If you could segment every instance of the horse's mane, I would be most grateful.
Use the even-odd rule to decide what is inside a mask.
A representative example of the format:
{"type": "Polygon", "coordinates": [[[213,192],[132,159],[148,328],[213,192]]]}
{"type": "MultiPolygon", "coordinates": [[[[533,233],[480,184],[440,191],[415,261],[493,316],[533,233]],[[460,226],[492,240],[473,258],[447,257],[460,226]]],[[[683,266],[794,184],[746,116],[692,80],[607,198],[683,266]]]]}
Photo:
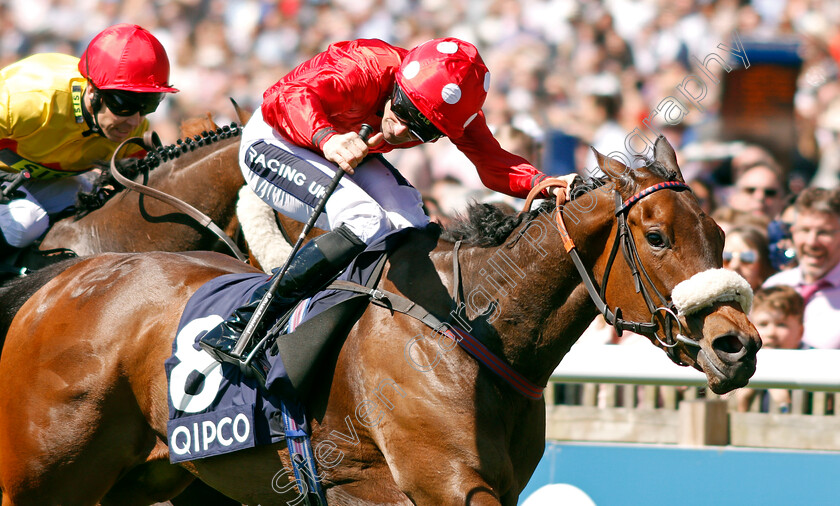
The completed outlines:
{"type": "MultiPolygon", "coordinates": [[[[173,144],[148,151],[143,159],[129,158],[118,160],[116,164],[120,173],[130,179],[134,179],[141,173],[146,173],[158,167],[163,163],[174,160],[197,149],[240,134],[241,130],[240,126],[234,122],[227,126],[218,127],[208,113],[206,118],[202,117],[183,121],[181,128],[181,137],[173,144]]],[[[123,190],[124,186],[117,182],[111,173],[109,163],[100,162],[95,165],[102,171],[93,183],[93,189],[89,192],[78,192],[75,204],[75,220],[79,219],[102,206],[112,197],[123,190]]]]}
{"type": "MultiPolygon", "coordinates": [[[[534,219],[542,212],[552,212],[556,204],[548,198],[536,209],[527,213],[507,214],[500,208],[492,204],[473,203],[468,206],[464,215],[457,218],[441,235],[442,239],[451,242],[460,241],[482,247],[492,247],[501,245],[520,224],[534,219]]],[[[646,157],[638,157],[645,162],[644,168],[654,176],[667,181],[678,180],[679,174],[665,167],[662,163],[646,157]]],[[[571,197],[571,201],[589,191],[605,185],[609,180],[605,177],[588,179],[584,184],[576,186],[571,197]]],[[[616,183],[621,191],[636,184],[634,176],[639,176],[640,169],[635,169],[629,174],[620,177],[616,183]]]]}
{"type": "MultiPolygon", "coordinates": [[[[501,245],[516,228],[524,221],[529,221],[537,216],[539,209],[526,213],[508,214],[501,208],[493,204],[473,202],[465,209],[465,214],[460,216],[448,227],[442,232],[441,239],[451,242],[460,241],[482,247],[491,247],[501,245]]],[[[546,200],[539,207],[550,212],[555,206],[553,202],[546,200]]]]}

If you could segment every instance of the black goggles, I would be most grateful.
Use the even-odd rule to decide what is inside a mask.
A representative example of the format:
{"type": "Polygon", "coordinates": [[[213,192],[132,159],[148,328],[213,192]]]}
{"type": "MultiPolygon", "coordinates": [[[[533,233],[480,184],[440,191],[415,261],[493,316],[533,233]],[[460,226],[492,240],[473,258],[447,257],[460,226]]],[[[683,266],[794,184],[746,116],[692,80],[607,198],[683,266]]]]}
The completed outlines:
{"type": "Polygon", "coordinates": [[[423,142],[430,142],[444,136],[411,102],[407,96],[399,86],[395,84],[394,92],[392,97],[391,106],[391,110],[399,120],[405,124],[409,130],[415,137],[423,142]]]}
{"type": "Polygon", "coordinates": [[[142,116],[148,115],[156,110],[163,98],[163,93],[147,93],[113,90],[99,90],[105,104],[111,112],[118,116],[131,116],[138,112],[142,116]]]}

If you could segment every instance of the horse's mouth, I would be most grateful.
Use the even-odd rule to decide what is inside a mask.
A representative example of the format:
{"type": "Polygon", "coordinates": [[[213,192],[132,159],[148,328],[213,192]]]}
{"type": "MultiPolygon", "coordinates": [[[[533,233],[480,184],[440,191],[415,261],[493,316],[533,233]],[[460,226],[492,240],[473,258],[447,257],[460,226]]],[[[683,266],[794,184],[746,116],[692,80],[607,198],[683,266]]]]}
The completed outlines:
{"type": "Polygon", "coordinates": [[[756,368],[756,357],[757,349],[748,337],[731,334],[726,334],[715,339],[710,350],[704,345],[697,355],[697,363],[706,375],[711,390],[717,394],[722,394],[747,385],[750,378],[754,373],[756,368]]]}

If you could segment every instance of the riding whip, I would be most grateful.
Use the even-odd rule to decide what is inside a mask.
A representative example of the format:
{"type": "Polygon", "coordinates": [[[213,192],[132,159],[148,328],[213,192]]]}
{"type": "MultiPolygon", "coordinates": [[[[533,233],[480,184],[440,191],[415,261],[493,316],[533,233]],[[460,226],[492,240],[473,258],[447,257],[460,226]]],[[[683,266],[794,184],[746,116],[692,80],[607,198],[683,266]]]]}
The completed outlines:
{"type": "MultiPolygon", "coordinates": [[[[233,349],[231,355],[241,359],[243,353],[264,316],[279,286],[280,282],[290,266],[293,259],[301,247],[306,236],[314,226],[325,206],[327,201],[337,187],[344,174],[344,170],[338,167],[334,176],[329,186],[315,208],[313,213],[302,230],[295,244],[284,265],[272,281],[267,291],[263,296],[233,349]]],[[[365,142],[373,132],[372,127],[367,124],[363,124],[359,132],[361,139],[365,142]]]]}

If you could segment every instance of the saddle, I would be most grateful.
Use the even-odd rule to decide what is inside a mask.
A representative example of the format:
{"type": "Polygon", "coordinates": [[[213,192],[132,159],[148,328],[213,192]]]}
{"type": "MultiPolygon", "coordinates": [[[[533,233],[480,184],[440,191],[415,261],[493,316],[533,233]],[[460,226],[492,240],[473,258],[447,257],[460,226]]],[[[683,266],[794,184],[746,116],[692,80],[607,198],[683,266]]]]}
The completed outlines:
{"type": "Polygon", "coordinates": [[[168,428],[172,462],[203,458],[253,446],[309,436],[302,402],[319,383],[330,378],[342,343],[364,310],[382,274],[387,254],[397,238],[393,238],[379,249],[369,249],[358,256],[342,276],[341,282],[354,287],[357,291],[328,289],[300,303],[295,311],[276,321],[259,343],[268,353],[257,353],[270,373],[263,385],[251,369],[216,360],[202,350],[197,343],[206,332],[216,326],[265,282],[266,274],[252,272],[222,275],[206,283],[194,294],[184,309],[173,345],[173,353],[165,363],[169,388],[170,414],[168,428]]]}
{"type": "Polygon", "coordinates": [[[268,372],[264,387],[279,394],[284,398],[306,398],[318,378],[317,371],[332,371],[343,342],[370,302],[381,292],[375,289],[381,278],[389,253],[400,245],[404,233],[397,232],[374,244],[358,255],[342,275],[325,289],[304,302],[304,307],[297,305],[289,311],[272,326],[257,346],[266,349],[265,354],[257,353],[261,360],[268,362],[262,367],[268,372]],[[299,318],[303,308],[306,314],[299,318]],[[296,316],[300,319],[299,323],[294,320],[296,316]]]}

